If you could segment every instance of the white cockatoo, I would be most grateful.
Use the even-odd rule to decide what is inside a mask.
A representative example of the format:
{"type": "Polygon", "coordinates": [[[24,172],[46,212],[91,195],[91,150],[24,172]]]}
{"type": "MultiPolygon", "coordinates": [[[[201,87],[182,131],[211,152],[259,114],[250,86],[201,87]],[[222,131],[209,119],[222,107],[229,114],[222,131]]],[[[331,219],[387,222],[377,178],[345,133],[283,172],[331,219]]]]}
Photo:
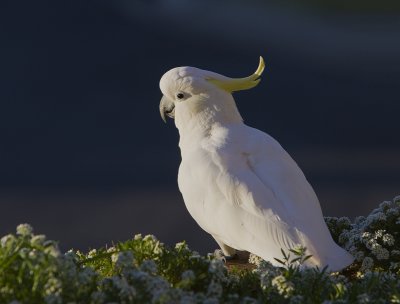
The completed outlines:
{"type": "Polygon", "coordinates": [[[248,251],[275,265],[279,265],[275,258],[281,258],[282,254],[281,249],[287,252],[292,249],[304,246],[312,257],[305,262],[306,267],[327,267],[332,271],[340,270],[352,263],[353,257],[334,242],[325,223],[317,196],[296,163],[274,138],[265,133],[244,124],[231,92],[253,88],[258,84],[265,65],[261,56],[259,66],[254,74],[245,78],[229,78],[216,73],[192,67],[179,67],[171,69],[163,75],[160,81],[160,88],[163,94],[160,104],[160,113],[165,122],[165,115],[174,119],[180,135],[179,145],[182,159],[179,169],[178,184],[188,211],[198,224],[216,240],[227,258],[235,255],[236,250],[248,251]]]}

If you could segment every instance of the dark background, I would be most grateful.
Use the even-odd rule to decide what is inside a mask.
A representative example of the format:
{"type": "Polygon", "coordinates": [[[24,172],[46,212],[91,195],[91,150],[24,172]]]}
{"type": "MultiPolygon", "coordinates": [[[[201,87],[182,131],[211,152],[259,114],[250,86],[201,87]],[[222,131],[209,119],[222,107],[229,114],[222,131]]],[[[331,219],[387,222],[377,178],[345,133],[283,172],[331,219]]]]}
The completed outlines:
{"type": "Polygon", "coordinates": [[[135,0],[93,1],[71,0],[67,1],[1,1],[0,7],[0,235],[12,232],[20,222],[32,223],[36,232],[60,241],[61,249],[95,247],[130,238],[136,233],[152,233],[169,245],[186,238],[191,247],[203,253],[214,249],[216,245],[208,235],[199,228],[187,212],[177,187],[176,177],[180,159],[177,132],[171,120],[165,126],[159,115],[158,106],[161,95],[158,84],[163,73],[176,66],[190,65],[234,77],[247,76],[255,70],[260,54],[266,61],[267,67],[261,84],[255,89],[235,94],[238,106],[247,124],[265,131],[277,139],[300,165],[319,196],[324,215],[366,215],[375,205],[400,193],[400,9],[396,1],[325,1],[323,5],[315,1],[231,1],[135,0]]]}

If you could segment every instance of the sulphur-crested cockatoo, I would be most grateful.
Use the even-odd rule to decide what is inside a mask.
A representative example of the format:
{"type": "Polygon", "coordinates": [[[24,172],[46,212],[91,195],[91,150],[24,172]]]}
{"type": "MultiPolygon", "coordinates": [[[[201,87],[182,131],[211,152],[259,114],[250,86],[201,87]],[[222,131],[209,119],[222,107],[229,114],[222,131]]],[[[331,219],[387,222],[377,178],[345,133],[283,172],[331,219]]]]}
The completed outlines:
{"type": "Polygon", "coordinates": [[[325,223],[317,196],[296,163],[274,138],[263,132],[245,125],[232,96],[232,92],[253,88],[258,84],[265,65],[261,56],[259,66],[254,75],[244,78],[229,78],[216,73],[192,67],[179,67],[171,69],[162,76],[160,86],[163,96],[160,105],[160,114],[165,121],[165,115],[174,118],[180,135],[179,143],[182,160],[179,169],[178,184],[186,206],[189,212],[202,229],[211,234],[227,257],[234,255],[236,250],[246,250],[278,266],[276,259],[282,257],[281,248],[285,251],[298,247],[306,247],[307,251],[312,257],[306,261],[305,266],[327,267],[332,271],[344,268],[353,261],[352,256],[334,242],[325,223]]]}

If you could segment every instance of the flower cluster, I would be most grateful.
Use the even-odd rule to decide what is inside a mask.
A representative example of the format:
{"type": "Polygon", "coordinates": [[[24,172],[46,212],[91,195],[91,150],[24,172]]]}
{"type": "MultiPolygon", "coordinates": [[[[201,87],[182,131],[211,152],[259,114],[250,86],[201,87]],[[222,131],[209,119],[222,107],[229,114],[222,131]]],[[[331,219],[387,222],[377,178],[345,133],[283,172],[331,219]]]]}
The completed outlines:
{"type": "Polygon", "coordinates": [[[301,267],[308,258],[305,248],[295,248],[287,252],[282,251],[283,257],[275,257],[282,267],[276,267],[254,255],[250,255],[250,262],[256,266],[246,269],[232,268],[228,271],[222,260],[203,256],[189,249],[185,242],[178,243],[174,248],[169,248],[152,236],[137,235],[132,239],[107,248],[93,249],[87,253],[71,250],[61,255],[55,242],[47,240],[44,235],[34,235],[32,227],[26,224],[18,225],[16,234],[10,234],[0,238],[0,303],[88,303],[92,304],[115,303],[230,303],[238,304],[261,303],[400,303],[400,196],[391,201],[384,202],[367,217],[357,217],[353,223],[347,218],[327,218],[326,221],[335,240],[354,255],[356,262],[342,273],[329,273],[324,269],[301,267]]]}
{"type": "Polygon", "coordinates": [[[352,266],[358,270],[360,276],[367,271],[382,270],[394,272],[400,274],[400,257],[398,249],[400,245],[400,195],[391,201],[384,201],[366,217],[361,216],[356,218],[353,224],[347,217],[338,218],[326,218],[326,221],[333,236],[339,244],[350,252],[355,257],[356,263],[352,266]]]}

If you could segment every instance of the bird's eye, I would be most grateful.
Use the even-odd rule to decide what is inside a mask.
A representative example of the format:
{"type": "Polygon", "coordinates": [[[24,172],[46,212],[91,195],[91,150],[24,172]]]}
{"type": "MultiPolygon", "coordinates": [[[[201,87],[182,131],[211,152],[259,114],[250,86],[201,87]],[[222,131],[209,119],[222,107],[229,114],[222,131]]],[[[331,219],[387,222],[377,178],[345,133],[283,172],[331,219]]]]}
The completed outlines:
{"type": "Polygon", "coordinates": [[[184,94],[183,93],[179,93],[175,96],[179,99],[183,99],[184,98],[184,94]]]}

